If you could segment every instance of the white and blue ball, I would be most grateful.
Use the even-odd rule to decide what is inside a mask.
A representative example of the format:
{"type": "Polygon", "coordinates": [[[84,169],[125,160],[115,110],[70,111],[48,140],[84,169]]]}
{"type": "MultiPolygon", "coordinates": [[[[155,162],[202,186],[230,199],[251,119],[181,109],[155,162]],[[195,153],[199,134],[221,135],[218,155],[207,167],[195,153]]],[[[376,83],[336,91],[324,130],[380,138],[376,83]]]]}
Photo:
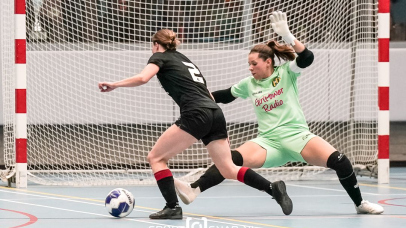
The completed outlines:
{"type": "Polygon", "coordinates": [[[105,202],[105,206],[107,210],[112,216],[117,217],[124,217],[130,214],[132,211],[134,207],[135,201],[134,203],[134,198],[131,192],[122,188],[116,188],[110,192],[106,198],[105,202]]]}

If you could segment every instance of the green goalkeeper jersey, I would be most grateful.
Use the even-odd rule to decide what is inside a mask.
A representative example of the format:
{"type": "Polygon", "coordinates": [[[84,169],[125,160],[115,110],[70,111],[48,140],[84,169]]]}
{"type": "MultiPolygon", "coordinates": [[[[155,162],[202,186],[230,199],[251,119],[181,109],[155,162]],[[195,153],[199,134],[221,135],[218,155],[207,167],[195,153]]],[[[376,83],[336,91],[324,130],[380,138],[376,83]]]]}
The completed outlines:
{"type": "Polygon", "coordinates": [[[295,134],[309,129],[298,98],[297,78],[300,74],[292,71],[289,66],[289,62],[285,62],[283,65],[276,67],[272,75],[266,79],[258,80],[251,76],[243,79],[239,83],[232,86],[231,92],[234,97],[240,97],[244,99],[250,98],[253,105],[258,122],[258,132],[260,136],[275,138],[272,136],[286,135],[290,133],[295,134]]]}

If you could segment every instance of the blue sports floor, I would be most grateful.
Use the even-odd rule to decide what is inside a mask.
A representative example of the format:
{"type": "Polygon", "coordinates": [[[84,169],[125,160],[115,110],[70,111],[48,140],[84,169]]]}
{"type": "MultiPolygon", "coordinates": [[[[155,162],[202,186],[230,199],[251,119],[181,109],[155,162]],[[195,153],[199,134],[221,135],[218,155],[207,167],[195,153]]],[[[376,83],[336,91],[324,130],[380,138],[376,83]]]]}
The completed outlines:
{"type": "Polygon", "coordinates": [[[35,185],[31,185],[26,189],[14,189],[6,187],[6,183],[0,181],[0,228],[12,227],[43,228],[85,227],[89,228],[96,227],[169,228],[175,227],[194,228],[257,228],[262,227],[307,228],[332,228],[339,227],[349,228],[353,227],[360,228],[387,228],[406,227],[406,168],[391,168],[391,177],[389,185],[378,185],[375,179],[367,177],[358,177],[360,186],[364,199],[381,204],[386,211],[381,215],[357,215],[351,200],[344,191],[338,181],[287,181],[287,190],[293,201],[294,205],[293,213],[288,216],[283,215],[279,205],[268,195],[237,182],[226,182],[201,194],[191,205],[181,205],[184,212],[184,220],[149,220],[148,215],[164,207],[164,201],[157,186],[117,186],[95,187],[62,187],[35,185]],[[128,217],[119,219],[110,216],[104,207],[104,200],[109,191],[117,187],[126,188],[134,194],[136,206],[133,211],[128,217]]]}

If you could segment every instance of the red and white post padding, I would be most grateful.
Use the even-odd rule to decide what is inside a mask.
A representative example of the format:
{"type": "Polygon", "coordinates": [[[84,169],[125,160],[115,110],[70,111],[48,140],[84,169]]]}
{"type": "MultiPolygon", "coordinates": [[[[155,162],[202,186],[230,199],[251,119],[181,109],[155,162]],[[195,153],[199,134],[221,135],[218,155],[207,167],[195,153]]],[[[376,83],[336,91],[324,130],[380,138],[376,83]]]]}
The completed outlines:
{"type": "Polygon", "coordinates": [[[15,70],[16,74],[15,101],[15,147],[16,169],[16,188],[27,188],[27,137],[26,94],[26,13],[25,0],[15,0],[15,70]]]}
{"type": "Polygon", "coordinates": [[[378,4],[378,77],[378,104],[379,108],[378,121],[378,183],[383,184],[389,183],[389,128],[390,124],[389,111],[389,79],[390,77],[389,60],[390,20],[390,0],[379,0],[378,4]]]}

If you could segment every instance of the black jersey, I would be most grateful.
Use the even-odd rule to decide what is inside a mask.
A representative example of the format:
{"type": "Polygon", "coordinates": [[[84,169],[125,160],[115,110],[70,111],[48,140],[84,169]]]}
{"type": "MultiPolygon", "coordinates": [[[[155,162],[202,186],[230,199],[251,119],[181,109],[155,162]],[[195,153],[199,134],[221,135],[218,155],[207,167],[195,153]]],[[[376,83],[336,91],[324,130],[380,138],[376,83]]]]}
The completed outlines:
{"type": "Polygon", "coordinates": [[[206,108],[220,108],[212,99],[206,85],[206,81],[198,68],[184,55],[174,50],[166,50],[168,51],[154,53],[150,58],[148,63],[156,64],[159,68],[157,76],[163,88],[173,99],[179,106],[181,112],[201,107],[206,108]]]}

